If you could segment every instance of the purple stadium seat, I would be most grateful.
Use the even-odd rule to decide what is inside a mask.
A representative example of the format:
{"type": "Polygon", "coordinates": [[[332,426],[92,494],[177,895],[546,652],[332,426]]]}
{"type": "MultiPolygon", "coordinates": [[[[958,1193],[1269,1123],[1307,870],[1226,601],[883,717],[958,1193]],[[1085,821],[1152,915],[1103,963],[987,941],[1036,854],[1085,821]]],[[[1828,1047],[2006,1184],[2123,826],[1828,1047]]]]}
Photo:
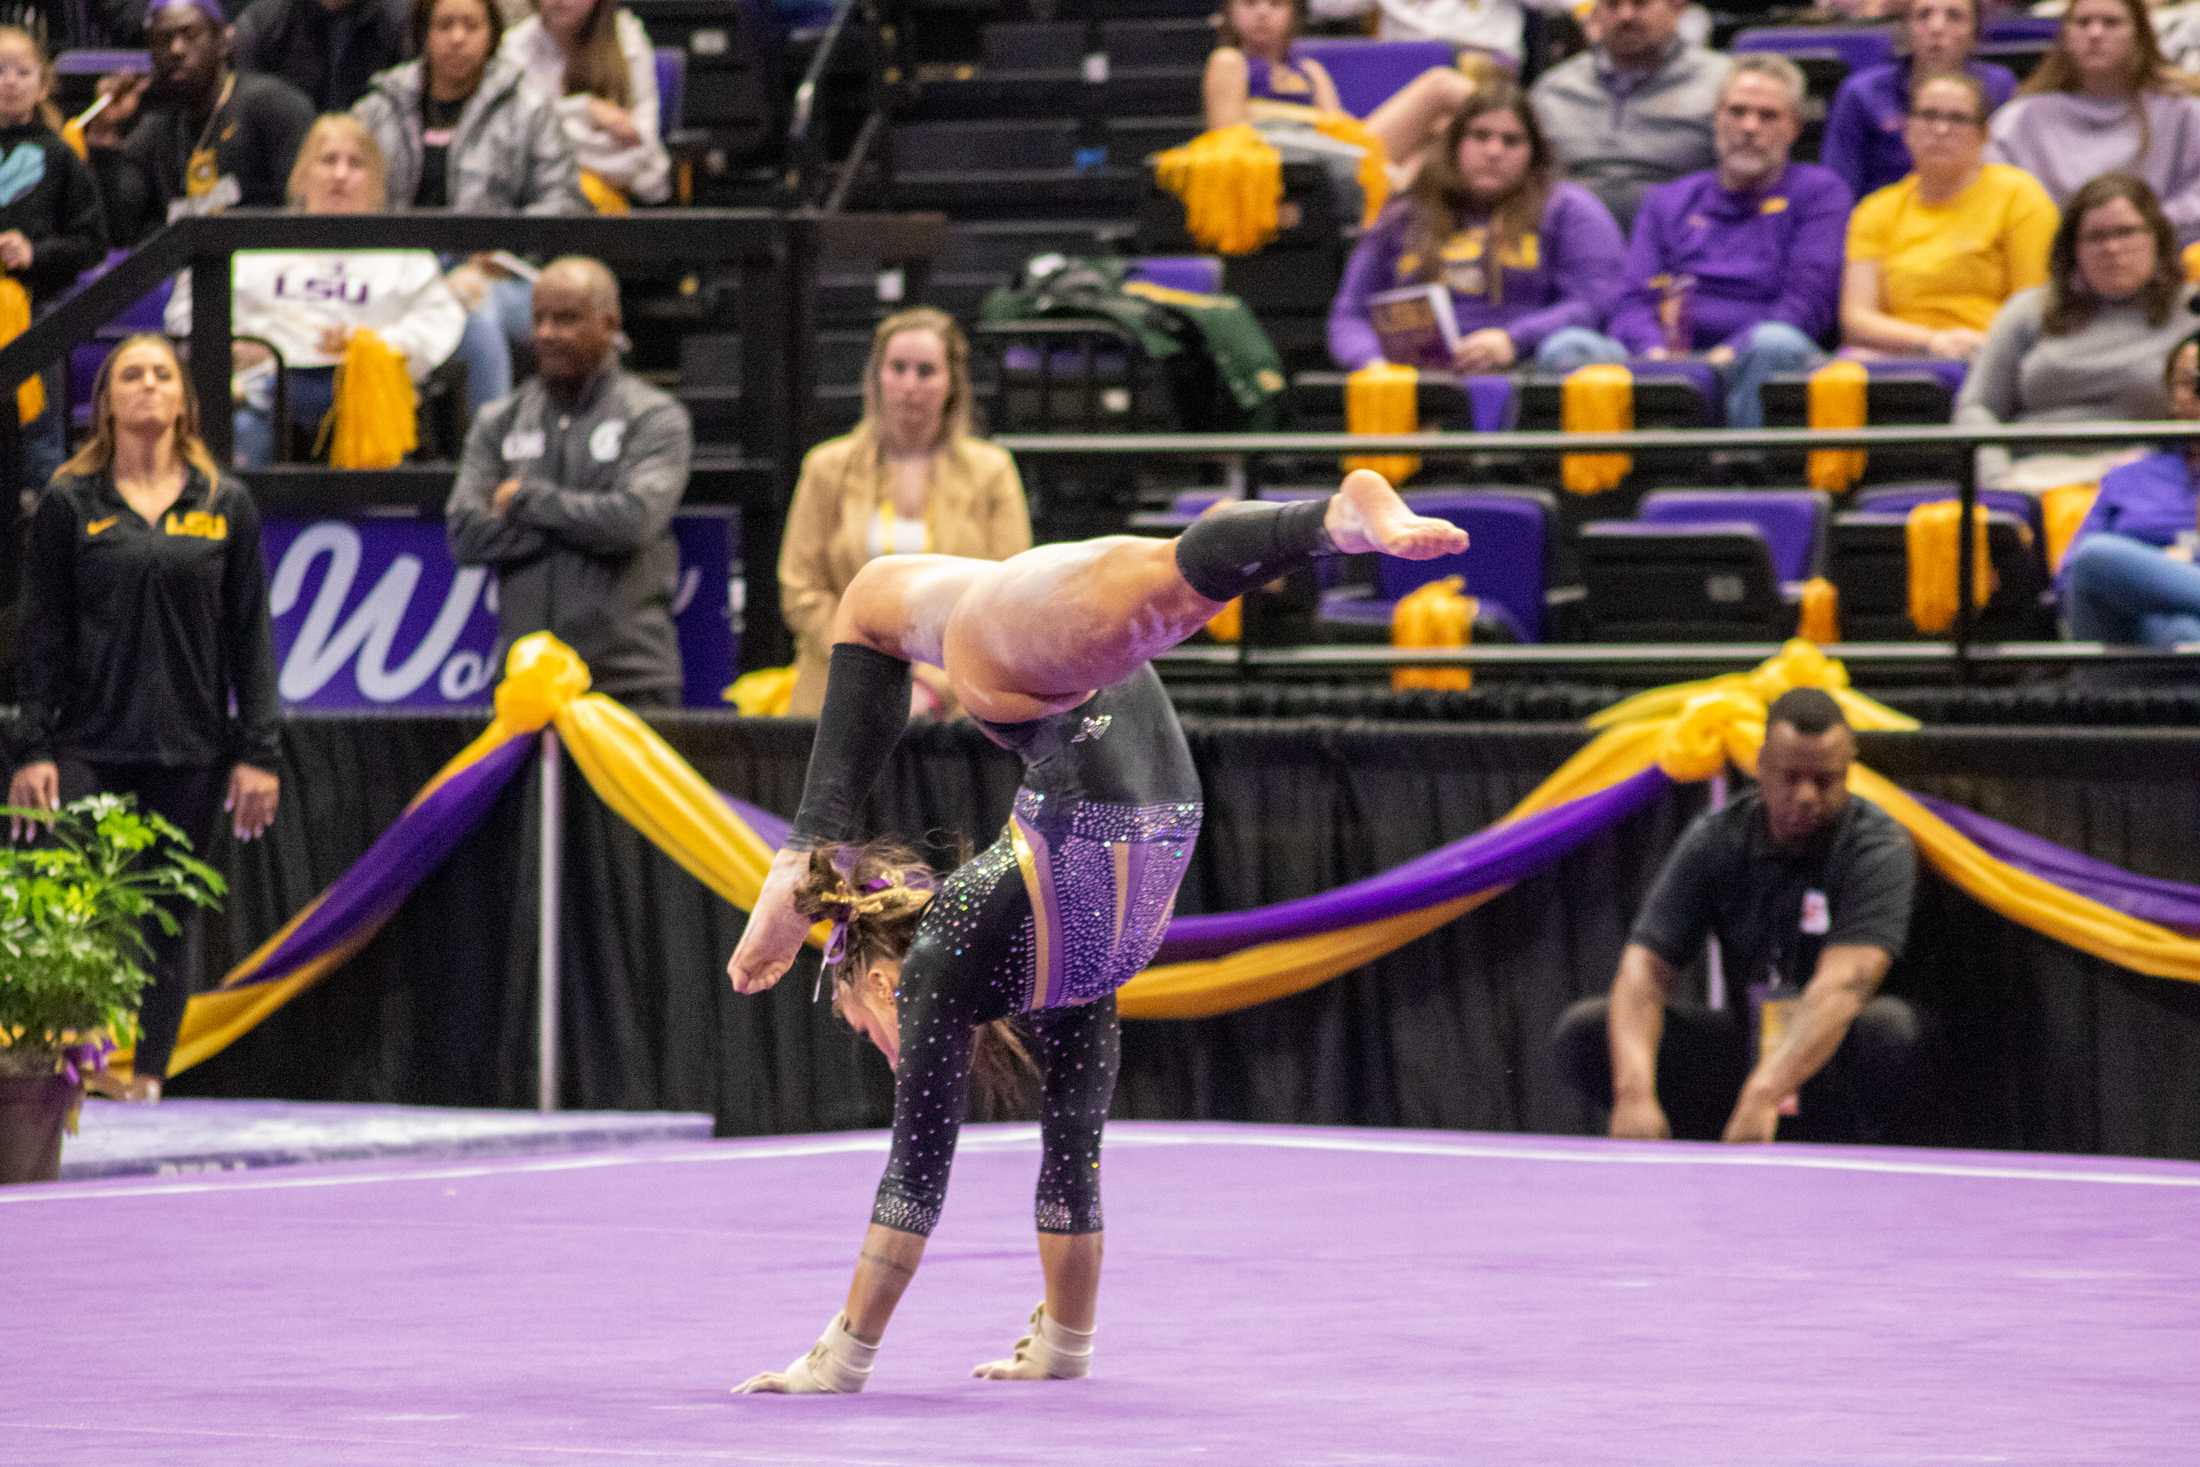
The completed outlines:
{"type": "Polygon", "coordinates": [[[1967,363],[1959,360],[1937,359],[1917,359],[1913,360],[1878,360],[1866,362],[1867,376],[1873,380],[1898,380],[1906,378],[1929,378],[1938,382],[1953,396],[1959,393],[1967,375],[1967,363]]]}
{"type": "Polygon", "coordinates": [[[2013,15],[1987,21],[1983,28],[1980,38],[1982,42],[2038,42],[2050,44],[2057,38],[2061,22],[2057,17],[2048,16],[2013,15]]]}
{"type": "Polygon", "coordinates": [[[1464,576],[1467,592],[1481,600],[1483,613],[1504,622],[1520,642],[1543,639],[1549,556],[1556,513],[1549,495],[1533,491],[1490,489],[1412,491],[1404,497],[1417,512],[1447,519],[1469,531],[1470,545],[1466,552],[1425,562],[1378,559],[1374,589],[1346,588],[1324,594],[1320,614],[1322,621],[1345,625],[1389,625],[1395,603],[1420,586],[1449,575],[1464,576]]]}
{"type": "Polygon", "coordinates": [[[1703,362],[1690,360],[1656,361],[1638,358],[1625,363],[1637,382],[1678,381],[1692,386],[1715,411],[1724,400],[1724,395],[1716,369],[1703,362]]]}
{"type": "Polygon", "coordinates": [[[1518,406],[1514,378],[1510,375],[1487,375],[1461,379],[1470,403],[1472,427],[1476,432],[1498,432],[1510,430],[1517,422],[1518,406]]]}
{"type": "Polygon", "coordinates": [[[1199,255],[1186,256],[1149,256],[1130,260],[1126,280],[1198,294],[1216,294],[1222,289],[1222,262],[1218,257],[1199,255]]]}
{"type": "Polygon", "coordinates": [[[1456,59],[1450,46],[1432,41],[1382,41],[1342,38],[1320,38],[1299,40],[1294,48],[1297,53],[1320,63],[1331,75],[1346,111],[1363,119],[1379,105],[1427,70],[1452,67],[1456,59]]]}
{"type": "Polygon", "coordinates": [[[659,96],[659,135],[666,138],[681,128],[682,123],[686,74],[686,52],[678,47],[655,47],[653,53],[659,96]]]}
{"type": "MultiPolygon", "coordinates": [[[[99,330],[99,335],[115,338],[141,332],[161,332],[164,328],[165,309],[173,286],[172,280],[164,280],[99,330]]],[[[129,255],[128,250],[110,250],[104,259],[85,273],[78,283],[78,288],[88,285],[129,255]]]]}
{"type": "Polygon", "coordinates": [[[90,426],[92,400],[98,372],[115,347],[115,341],[104,338],[93,338],[71,347],[68,359],[67,390],[72,426],[80,430],[90,426]]]}
{"type": "Polygon", "coordinates": [[[1668,490],[1646,494],[1638,509],[1638,523],[1673,526],[1741,525],[1754,527],[1763,535],[1771,551],[1776,577],[1785,585],[1794,585],[1820,573],[1824,559],[1830,511],[1829,497],[1818,490],[1668,490]]]}
{"type": "Polygon", "coordinates": [[[1851,74],[1875,66],[1890,64],[1896,60],[1891,30],[1884,27],[1777,26],[1748,28],[1736,34],[1729,45],[1730,52],[1831,52],[1840,55],[1851,74]]]}

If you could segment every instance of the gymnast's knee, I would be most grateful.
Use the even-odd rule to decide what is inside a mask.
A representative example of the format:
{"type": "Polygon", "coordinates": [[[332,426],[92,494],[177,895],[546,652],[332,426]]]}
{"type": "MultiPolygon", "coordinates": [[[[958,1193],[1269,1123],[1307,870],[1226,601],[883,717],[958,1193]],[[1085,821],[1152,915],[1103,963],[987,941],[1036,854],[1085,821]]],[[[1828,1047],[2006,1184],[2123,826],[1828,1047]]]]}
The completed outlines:
{"type": "Polygon", "coordinates": [[[944,1205],[944,1191],[938,1194],[902,1185],[890,1176],[882,1182],[876,1196],[872,1221],[876,1225],[928,1238],[936,1227],[944,1205]]]}
{"type": "Polygon", "coordinates": [[[1035,1202],[1035,1230],[1042,1234],[1071,1235],[1101,1233],[1105,1228],[1098,1186],[1093,1184],[1052,1190],[1042,1186],[1035,1202]]]}

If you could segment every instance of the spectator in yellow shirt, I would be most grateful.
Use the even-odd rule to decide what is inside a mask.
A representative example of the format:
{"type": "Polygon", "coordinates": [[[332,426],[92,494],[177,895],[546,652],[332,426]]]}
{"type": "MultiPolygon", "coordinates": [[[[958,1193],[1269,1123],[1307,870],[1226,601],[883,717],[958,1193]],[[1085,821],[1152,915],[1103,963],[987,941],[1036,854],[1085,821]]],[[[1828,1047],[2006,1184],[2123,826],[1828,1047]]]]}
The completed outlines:
{"type": "Polygon", "coordinates": [[[1994,316],[2011,294],[2046,283],[2050,248],[2060,213],[2043,186],[2021,168],[1984,161],[1987,109],[1983,86],[1972,76],[1950,73],[1916,85],[1904,127],[1915,170],[1900,182],[1870,194],[1855,208],[1849,226],[1841,305],[1842,340],[1850,355],[1923,357],[1968,360],[1976,353],[1994,316]]]}

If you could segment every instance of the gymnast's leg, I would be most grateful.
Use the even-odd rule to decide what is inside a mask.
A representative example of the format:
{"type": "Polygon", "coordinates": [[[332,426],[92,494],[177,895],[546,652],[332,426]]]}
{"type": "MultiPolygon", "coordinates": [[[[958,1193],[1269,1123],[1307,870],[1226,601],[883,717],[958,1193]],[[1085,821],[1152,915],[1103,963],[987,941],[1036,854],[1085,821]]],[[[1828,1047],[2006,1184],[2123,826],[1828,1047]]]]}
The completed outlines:
{"type": "Polygon", "coordinates": [[[1328,501],[1238,504],[1203,517],[1173,541],[1123,536],[1029,550],[970,580],[954,602],[941,640],[947,673],[965,707],[993,723],[1023,722],[1071,707],[1195,633],[1229,600],[1323,554],[1378,552],[1416,561],[1459,552],[1467,545],[1465,533],[1447,521],[1414,514],[1381,476],[1364,470],[1352,472],[1328,501]]]}
{"type": "Polygon", "coordinates": [[[1120,1068],[1121,1040],[1114,994],[1089,1004],[1030,1013],[1024,1021],[1041,1078],[1042,1164],[1034,1202],[1039,1247],[1046,1298],[1008,1358],[979,1365],[972,1374],[994,1380],[1082,1378],[1090,1372],[1104,1237],[1100,1195],[1100,1159],[1102,1132],[1120,1068]]]}

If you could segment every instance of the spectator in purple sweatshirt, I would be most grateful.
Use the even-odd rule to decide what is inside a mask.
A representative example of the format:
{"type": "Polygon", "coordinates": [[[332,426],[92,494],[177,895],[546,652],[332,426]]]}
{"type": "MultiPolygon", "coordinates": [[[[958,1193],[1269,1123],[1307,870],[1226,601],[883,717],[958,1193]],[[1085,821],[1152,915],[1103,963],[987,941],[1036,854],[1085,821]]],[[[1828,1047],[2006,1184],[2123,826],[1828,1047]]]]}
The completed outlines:
{"type": "Polygon", "coordinates": [[[2076,0],[2065,14],[2055,45],[2013,100],[1993,116],[1988,159],[2015,165],[2033,174],[2065,209],[2078,190],[2094,178],[2113,172],[2127,172],[2144,179],[2161,203],[2180,246],[2200,240],[2200,99],[2190,94],[2188,79],[2165,60],[2144,0],[2076,0]]]}
{"type": "Polygon", "coordinates": [[[1857,199],[1902,181],[1914,168],[1905,130],[1916,79],[1960,73],[1976,78],[1984,93],[1988,115],[2006,103],[2017,90],[2017,78],[2007,68],[1971,59],[1981,26],[1975,0],[1912,0],[1900,24],[1904,55],[1899,61],[1854,73],[1842,82],[1830,105],[1818,161],[1841,176],[1857,199]]]}
{"type": "Polygon", "coordinates": [[[1838,176],[1823,167],[1788,160],[1799,130],[1806,83],[1794,63],[1774,53],[1747,53],[1736,59],[1721,91],[1713,121],[1717,167],[1661,185],[1647,195],[1634,225],[1626,266],[1627,289],[1602,342],[1579,344],[1580,360],[1668,359],[1693,356],[1721,371],[1727,425],[1752,429],[1764,423],[1759,388],[1774,374],[1807,370],[1825,359],[1821,346],[1835,326],[1851,192],[1838,176]]]}
{"type": "Polygon", "coordinates": [[[1355,248],[1330,312],[1328,334],[1331,355],[1341,368],[1357,369],[1383,357],[1368,298],[1388,290],[1439,283],[1447,289],[1461,340],[1448,357],[1438,348],[1404,364],[1471,374],[1501,371],[1530,358],[1540,370],[1563,371],[1594,358],[1597,328],[1622,290],[1623,240],[1607,209],[1587,189],[1557,179],[1557,161],[1522,90],[1507,78],[1487,82],[1469,98],[1421,169],[1410,192],[1383,215],[1355,248]],[[1583,337],[1590,341],[1589,356],[1580,355],[1583,337]]]}
{"type": "MultiPolygon", "coordinates": [[[[2167,647],[2200,641],[2200,565],[2195,564],[2193,542],[2200,537],[2200,492],[2196,492],[2194,445],[2182,443],[2114,470],[2104,477],[2095,504],[2073,539],[2059,571],[2069,635],[2080,640],[2167,647]]],[[[2171,353],[2165,375],[2173,418],[2200,420],[2200,334],[2182,339],[2171,353]]]]}

